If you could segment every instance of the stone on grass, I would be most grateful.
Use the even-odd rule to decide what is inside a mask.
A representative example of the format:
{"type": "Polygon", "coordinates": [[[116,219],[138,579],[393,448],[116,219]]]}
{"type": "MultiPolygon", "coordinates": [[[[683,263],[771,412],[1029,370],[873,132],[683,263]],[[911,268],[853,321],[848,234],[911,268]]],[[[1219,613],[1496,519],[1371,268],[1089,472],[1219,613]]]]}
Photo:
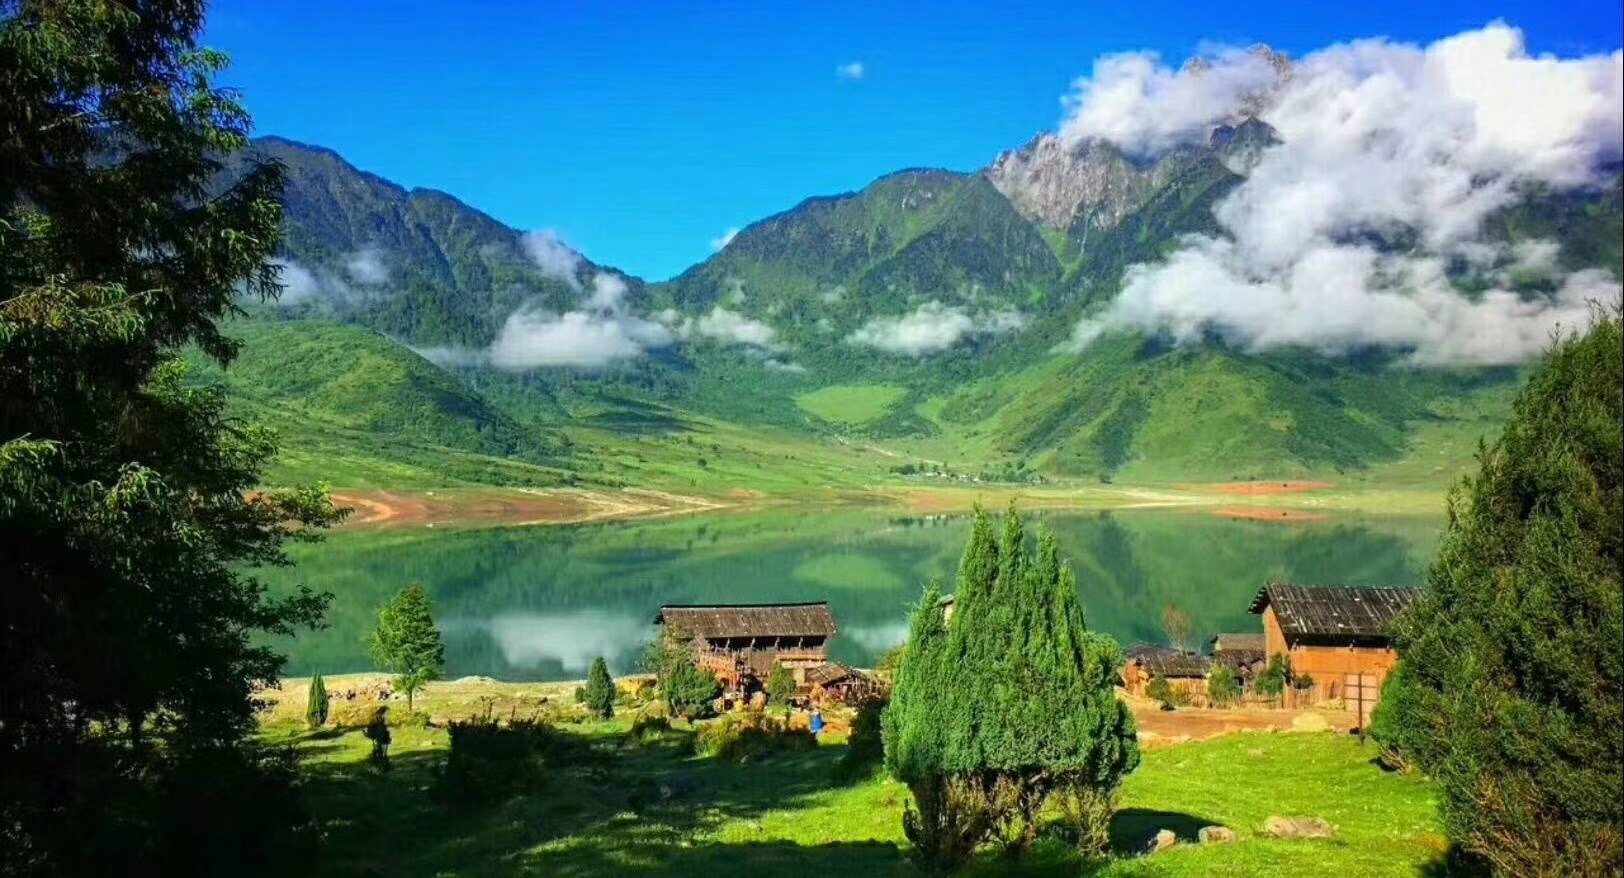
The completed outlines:
{"type": "Polygon", "coordinates": [[[1326,821],[1318,817],[1298,816],[1287,817],[1279,816],[1269,816],[1264,825],[1265,833],[1274,837],[1287,838],[1329,838],[1333,833],[1333,827],[1326,821]]]}
{"type": "Polygon", "coordinates": [[[1174,846],[1177,842],[1176,834],[1168,829],[1161,829],[1147,842],[1146,853],[1151,854],[1165,850],[1174,846]]]}
{"type": "Polygon", "coordinates": [[[1212,825],[1201,828],[1198,833],[1198,841],[1203,844],[1222,843],[1234,842],[1237,838],[1236,833],[1230,828],[1217,825],[1212,825]]]}
{"type": "Polygon", "coordinates": [[[693,791],[694,785],[692,777],[684,772],[674,772],[660,780],[658,787],[658,793],[661,800],[669,800],[687,797],[693,791]]]}

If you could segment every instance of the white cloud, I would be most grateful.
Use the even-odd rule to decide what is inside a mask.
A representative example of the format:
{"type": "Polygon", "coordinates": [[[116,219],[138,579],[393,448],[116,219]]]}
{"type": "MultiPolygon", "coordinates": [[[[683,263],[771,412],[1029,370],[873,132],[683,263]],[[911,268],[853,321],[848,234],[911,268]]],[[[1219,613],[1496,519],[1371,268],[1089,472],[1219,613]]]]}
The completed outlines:
{"type": "Polygon", "coordinates": [[[875,348],[883,351],[917,357],[944,350],[973,335],[993,335],[1017,330],[1026,326],[1027,318],[1018,311],[1009,310],[972,314],[960,306],[949,306],[933,300],[918,307],[914,312],[905,315],[873,318],[851,334],[847,340],[851,343],[875,348]]]}
{"type": "Polygon", "coordinates": [[[520,237],[520,246],[529,259],[547,276],[565,283],[577,291],[582,288],[578,273],[583,261],[581,254],[565,243],[555,230],[540,230],[526,233],[520,237]]]}
{"type": "Polygon", "coordinates": [[[767,351],[773,351],[779,348],[776,331],[768,324],[717,305],[708,313],[697,318],[686,317],[674,309],[668,309],[657,314],[655,318],[668,327],[681,339],[706,338],[723,343],[754,347],[767,351]]]}
{"type": "Polygon", "coordinates": [[[665,346],[671,342],[670,332],[659,324],[626,315],[602,315],[578,311],[556,314],[540,311],[520,311],[510,315],[490,348],[488,361],[498,369],[521,371],[549,367],[597,368],[641,356],[647,349],[665,346]]]}
{"type": "Polygon", "coordinates": [[[1225,48],[1214,60],[1175,71],[1161,64],[1156,53],[1144,52],[1108,55],[1096,60],[1092,75],[1075,80],[1072,93],[1063,100],[1069,112],[1059,132],[1068,145],[1087,139],[1106,140],[1133,154],[1159,153],[1180,145],[1204,140],[1213,126],[1231,116],[1238,105],[1275,86],[1281,74],[1264,54],[1225,48]]]}
{"type": "Polygon", "coordinates": [[[1548,242],[1528,243],[1513,251],[1483,235],[1485,218],[1515,201],[1528,183],[1570,188],[1596,181],[1594,168],[1619,159],[1624,131],[1624,53],[1572,59],[1528,56],[1518,30],[1495,24],[1423,47],[1373,40],[1336,45],[1302,58],[1277,84],[1269,85],[1253,53],[1222,53],[1203,68],[1172,71],[1143,55],[1106,59],[1078,86],[1062,129],[1069,138],[1097,137],[1142,154],[1205,138],[1213,122],[1252,110],[1278,131],[1282,142],[1265,150],[1248,177],[1213,209],[1223,236],[1193,236],[1165,262],[1129,268],[1121,294],[1103,311],[1078,325],[1071,347],[1079,349],[1107,330],[1162,332],[1184,342],[1212,332],[1247,350],[1306,344],[1333,353],[1371,345],[1405,350],[1416,363],[1516,363],[1540,352],[1557,326],[1582,327],[1589,320],[1585,297],[1618,301],[1618,282],[1594,271],[1569,277],[1548,297],[1525,297],[1498,286],[1509,268],[1555,272],[1555,252],[1548,242]],[[1469,297],[1455,288],[1445,267],[1462,263],[1492,288],[1469,297]],[[1372,240],[1398,235],[1415,241],[1401,253],[1379,250],[1372,240]]]}
{"type": "Polygon", "coordinates": [[[605,272],[595,274],[582,309],[559,314],[541,310],[520,310],[510,315],[488,350],[489,363],[497,368],[512,371],[551,367],[597,368],[642,356],[647,350],[667,346],[674,340],[670,330],[659,323],[629,314],[626,299],[628,286],[622,277],[605,272]]]}
{"type": "Polygon", "coordinates": [[[293,261],[279,258],[270,260],[270,264],[279,268],[279,282],[282,288],[277,301],[279,305],[290,306],[299,304],[323,297],[325,293],[323,282],[315,273],[293,261]]]}
{"type": "Polygon", "coordinates": [[[344,264],[345,271],[351,280],[362,285],[376,286],[388,283],[390,274],[383,251],[376,247],[366,247],[346,256],[344,264]]]}
{"type": "Polygon", "coordinates": [[[866,73],[865,66],[862,62],[856,61],[839,64],[835,69],[837,78],[854,81],[863,79],[866,73]]]}
{"type": "Polygon", "coordinates": [[[737,227],[729,227],[719,236],[710,240],[709,245],[713,251],[719,251],[726,247],[738,234],[741,230],[737,227]]]}

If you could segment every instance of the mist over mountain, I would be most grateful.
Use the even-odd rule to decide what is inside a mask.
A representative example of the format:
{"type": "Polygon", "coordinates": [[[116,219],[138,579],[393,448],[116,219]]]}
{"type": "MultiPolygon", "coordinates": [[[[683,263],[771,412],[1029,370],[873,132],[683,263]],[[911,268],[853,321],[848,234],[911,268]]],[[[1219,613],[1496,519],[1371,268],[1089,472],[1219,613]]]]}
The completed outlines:
{"type": "Polygon", "coordinates": [[[1619,56],[1566,59],[1527,56],[1516,31],[1497,25],[1422,47],[1371,41],[1334,46],[1293,60],[1265,48],[1219,50],[1175,69],[1141,53],[1106,57],[1076,83],[1060,125],[972,173],[920,168],[884,176],[858,192],[814,197],[717,241],[717,253],[668,282],[650,283],[591,261],[551,230],[514,230],[443,192],[406,189],[353,167],[332,151],[268,137],[253,152],[289,169],[283,300],[259,319],[314,318],[376,329],[491,396],[514,423],[561,424],[583,413],[656,406],[739,422],[886,439],[908,454],[983,465],[1021,465],[1060,475],[1214,476],[1359,470],[1412,452],[1417,431],[1472,424],[1504,405],[1504,387],[1555,331],[1583,326],[1592,307],[1618,301],[1621,263],[1619,56]],[[868,388],[885,403],[863,418],[834,417],[807,401],[828,388],[868,388]]]}

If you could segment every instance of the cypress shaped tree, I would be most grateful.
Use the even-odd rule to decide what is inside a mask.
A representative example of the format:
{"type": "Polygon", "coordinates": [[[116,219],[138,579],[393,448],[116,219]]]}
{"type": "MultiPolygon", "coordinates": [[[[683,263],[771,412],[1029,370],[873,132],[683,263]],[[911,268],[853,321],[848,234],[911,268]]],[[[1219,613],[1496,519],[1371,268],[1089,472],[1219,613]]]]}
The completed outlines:
{"type": "Polygon", "coordinates": [[[611,718],[614,712],[615,692],[614,682],[609,673],[605,659],[601,655],[595,659],[590,668],[584,691],[583,701],[593,714],[605,719],[611,718]]]}
{"type": "Polygon", "coordinates": [[[319,728],[325,724],[329,711],[330,702],[323,678],[320,674],[316,674],[312,679],[307,697],[306,719],[308,725],[312,728],[319,728]]]}
{"type": "Polygon", "coordinates": [[[1615,875],[1624,856],[1620,791],[1624,784],[1624,605],[1621,586],[1624,444],[1621,438],[1621,333],[1617,312],[1600,317],[1585,337],[1560,342],[1521,393],[1500,439],[1479,452],[1480,471],[1451,496],[1449,524],[1423,596],[1399,623],[1405,697],[1396,705],[1403,715],[1380,717],[1395,728],[1385,742],[1426,741],[1436,745],[1407,754],[1440,782],[1444,823],[1451,839],[1507,874],[1615,875]]]}

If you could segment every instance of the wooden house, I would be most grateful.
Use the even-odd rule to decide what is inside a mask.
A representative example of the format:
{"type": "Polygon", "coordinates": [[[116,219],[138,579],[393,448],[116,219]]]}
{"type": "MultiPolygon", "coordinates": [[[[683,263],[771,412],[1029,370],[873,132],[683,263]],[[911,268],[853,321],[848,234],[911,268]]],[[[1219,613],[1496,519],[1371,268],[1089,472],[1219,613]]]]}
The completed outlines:
{"type": "Polygon", "coordinates": [[[691,650],[698,666],[716,675],[729,692],[749,692],[766,680],[775,663],[790,668],[800,688],[808,688],[807,671],[827,664],[827,642],[838,632],[827,602],[781,604],[697,605],[669,605],[661,607],[653,623],[664,627],[664,637],[691,650]]]}
{"type": "Polygon", "coordinates": [[[1167,680],[1174,690],[1183,692],[1197,702],[1205,701],[1210,660],[1206,657],[1187,651],[1151,644],[1137,643],[1124,650],[1124,664],[1120,674],[1124,688],[1133,695],[1145,696],[1151,680],[1157,677],[1167,680]]]}
{"type": "Polygon", "coordinates": [[[1228,633],[1214,636],[1209,643],[1209,654],[1214,665],[1224,665],[1234,671],[1241,685],[1248,685],[1266,667],[1267,659],[1265,636],[1260,633],[1228,633]]]}
{"type": "Polygon", "coordinates": [[[1267,656],[1284,655],[1289,657],[1294,675],[1312,677],[1311,696],[1316,700],[1342,698],[1367,710],[1375,704],[1383,678],[1398,660],[1389,631],[1394,618],[1421,593],[1418,587],[1368,587],[1271,583],[1262,587],[1252,601],[1249,611],[1262,617],[1264,648],[1267,656]]]}

